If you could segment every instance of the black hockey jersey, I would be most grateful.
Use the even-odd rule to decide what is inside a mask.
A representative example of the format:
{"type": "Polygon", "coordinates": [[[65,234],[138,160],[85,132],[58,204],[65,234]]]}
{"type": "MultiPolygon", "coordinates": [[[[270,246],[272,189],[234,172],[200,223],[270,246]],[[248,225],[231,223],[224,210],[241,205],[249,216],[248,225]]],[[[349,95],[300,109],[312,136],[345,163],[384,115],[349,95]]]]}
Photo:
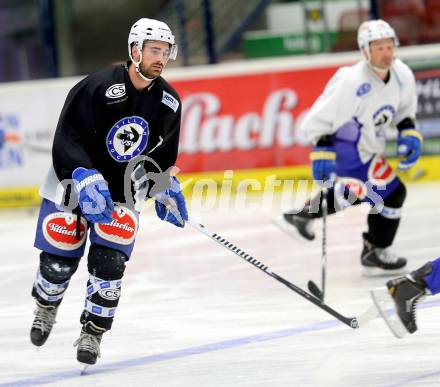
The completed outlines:
{"type": "MultiPolygon", "coordinates": [[[[94,168],[102,174],[108,183],[113,202],[125,203],[124,189],[130,182],[130,174],[133,169],[132,164],[141,156],[147,156],[150,161],[144,164],[146,172],[158,173],[167,171],[177,160],[181,113],[181,104],[178,94],[162,77],[157,78],[146,88],[141,91],[136,90],[129,78],[128,64],[111,67],[92,74],[83,79],[70,90],[61,113],[57,127],[52,148],[53,166],[58,181],[72,178],[72,172],[76,167],[94,168]]],[[[52,193],[44,192],[52,190],[47,181],[42,190],[42,196],[55,201],[52,193]]]]}

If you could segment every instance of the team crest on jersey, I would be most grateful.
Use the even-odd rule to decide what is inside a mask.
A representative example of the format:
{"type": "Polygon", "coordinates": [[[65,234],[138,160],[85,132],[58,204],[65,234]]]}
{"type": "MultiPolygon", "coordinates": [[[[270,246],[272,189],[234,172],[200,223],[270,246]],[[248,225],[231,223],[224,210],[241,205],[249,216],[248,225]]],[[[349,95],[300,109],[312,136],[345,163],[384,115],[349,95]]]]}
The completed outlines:
{"type": "Polygon", "coordinates": [[[149,131],[149,126],[146,120],[138,116],[133,116],[124,118],[115,123],[108,133],[106,141],[108,151],[113,159],[119,162],[123,162],[128,161],[135,157],[145,150],[148,141],[149,131]]]}
{"type": "Polygon", "coordinates": [[[112,222],[105,224],[101,224],[95,223],[94,227],[96,232],[101,238],[114,243],[125,245],[130,245],[134,240],[137,232],[138,222],[136,214],[125,207],[116,206],[115,210],[112,215],[112,222]]]}
{"type": "Polygon", "coordinates": [[[376,128],[383,128],[386,126],[390,125],[393,120],[396,113],[396,112],[395,108],[391,105],[384,105],[378,110],[373,114],[373,121],[376,128]]]}
{"type": "Polygon", "coordinates": [[[391,182],[395,178],[395,174],[392,168],[384,157],[380,155],[376,155],[371,162],[368,172],[368,180],[374,185],[379,186],[383,186],[391,182]]]}
{"type": "Polygon", "coordinates": [[[79,241],[76,237],[77,221],[77,216],[73,214],[61,212],[56,212],[46,216],[42,223],[42,228],[43,234],[47,242],[51,245],[62,250],[71,251],[80,247],[85,241],[87,229],[87,224],[84,218],[81,217],[81,220],[79,236],[79,241]]]}

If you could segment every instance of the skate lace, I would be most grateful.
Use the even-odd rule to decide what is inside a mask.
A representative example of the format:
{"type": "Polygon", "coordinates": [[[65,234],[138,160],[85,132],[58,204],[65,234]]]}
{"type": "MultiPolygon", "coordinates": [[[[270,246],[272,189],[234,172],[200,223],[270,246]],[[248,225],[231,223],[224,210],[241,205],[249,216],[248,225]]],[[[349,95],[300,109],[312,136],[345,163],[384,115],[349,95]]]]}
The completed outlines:
{"type": "Polygon", "coordinates": [[[41,308],[37,308],[34,312],[35,318],[32,327],[40,330],[43,332],[49,332],[52,328],[53,326],[56,322],[55,318],[56,314],[56,308],[51,309],[41,308]]]}
{"type": "Polygon", "coordinates": [[[95,354],[99,357],[100,357],[100,338],[95,335],[90,334],[83,332],[82,332],[80,336],[74,343],[74,347],[78,345],[78,351],[84,351],[89,352],[95,354]]]}
{"type": "Polygon", "coordinates": [[[418,295],[414,298],[412,303],[411,304],[411,308],[410,312],[412,320],[415,322],[416,322],[416,309],[419,302],[425,299],[425,294],[422,294],[418,295]]]}
{"type": "Polygon", "coordinates": [[[384,248],[382,249],[378,248],[376,249],[378,256],[378,257],[382,262],[387,263],[395,263],[397,262],[399,258],[395,252],[389,248],[384,248]]]}

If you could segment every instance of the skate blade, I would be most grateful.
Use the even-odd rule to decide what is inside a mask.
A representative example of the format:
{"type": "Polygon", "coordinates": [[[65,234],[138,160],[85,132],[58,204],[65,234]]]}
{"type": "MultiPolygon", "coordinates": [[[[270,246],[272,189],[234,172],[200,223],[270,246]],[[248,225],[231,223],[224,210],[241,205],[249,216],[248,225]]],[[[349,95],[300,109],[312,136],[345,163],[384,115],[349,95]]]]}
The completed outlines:
{"type": "Polygon", "coordinates": [[[380,287],[382,288],[377,288],[370,291],[371,296],[375,305],[381,316],[395,337],[402,338],[409,333],[406,328],[402,322],[397,314],[394,301],[392,297],[389,293],[387,287],[380,287]]]}
{"type": "Polygon", "coordinates": [[[88,369],[90,365],[85,365],[82,363],[80,363],[83,367],[80,373],[80,375],[86,375],[87,369],[88,369]]]}
{"type": "Polygon", "coordinates": [[[376,307],[374,306],[376,305],[372,305],[360,315],[357,318],[359,328],[363,327],[378,316],[378,312],[376,307]]]}
{"type": "Polygon", "coordinates": [[[393,276],[406,274],[407,272],[406,268],[404,267],[397,269],[386,270],[378,267],[370,267],[362,266],[362,275],[365,277],[391,277],[393,276]]]}
{"type": "Polygon", "coordinates": [[[272,223],[275,225],[284,232],[297,241],[303,244],[307,242],[311,242],[311,241],[303,237],[299,232],[296,227],[286,222],[283,216],[284,215],[279,215],[279,216],[272,218],[272,223]]]}

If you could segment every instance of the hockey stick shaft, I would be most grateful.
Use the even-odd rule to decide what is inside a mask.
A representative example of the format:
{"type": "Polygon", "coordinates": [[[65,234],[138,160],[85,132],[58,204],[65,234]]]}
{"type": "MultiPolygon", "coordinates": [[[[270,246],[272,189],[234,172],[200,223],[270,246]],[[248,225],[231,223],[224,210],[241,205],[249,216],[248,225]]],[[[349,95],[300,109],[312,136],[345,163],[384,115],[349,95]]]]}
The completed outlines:
{"type": "MultiPolygon", "coordinates": [[[[271,271],[269,267],[264,264],[217,233],[212,233],[202,224],[190,218],[186,221],[194,228],[241,258],[259,269],[268,275],[284,285],[307,300],[325,311],[340,321],[354,329],[358,328],[361,324],[357,317],[347,317],[342,315],[332,308],[322,302],[317,298],[282,277],[271,271]]],[[[366,311],[363,315],[366,315],[366,311]]],[[[363,326],[364,321],[362,321],[363,326]]]]}
{"type": "Polygon", "coordinates": [[[322,243],[321,266],[321,288],[319,288],[313,280],[308,281],[308,288],[311,294],[319,299],[324,302],[326,283],[327,252],[326,248],[327,244],[327,228],[326,224],[328,212],[328,199],[327,201],[328,193],[328,188],[324,186],[322,190],[321,213],[322,211],[322,243]]]}
{"type": "Polygon", "coordinates": [[[322,243],[321,269],[321,283],[322,301],[324,302],[326,282],[326,274],[327,256],[327,252],[326,248],[327,244],[327,216],[328,212],[327,189],[328,188],[324,187],[322,192],[323,196],[322,203],[322,243]]]}

